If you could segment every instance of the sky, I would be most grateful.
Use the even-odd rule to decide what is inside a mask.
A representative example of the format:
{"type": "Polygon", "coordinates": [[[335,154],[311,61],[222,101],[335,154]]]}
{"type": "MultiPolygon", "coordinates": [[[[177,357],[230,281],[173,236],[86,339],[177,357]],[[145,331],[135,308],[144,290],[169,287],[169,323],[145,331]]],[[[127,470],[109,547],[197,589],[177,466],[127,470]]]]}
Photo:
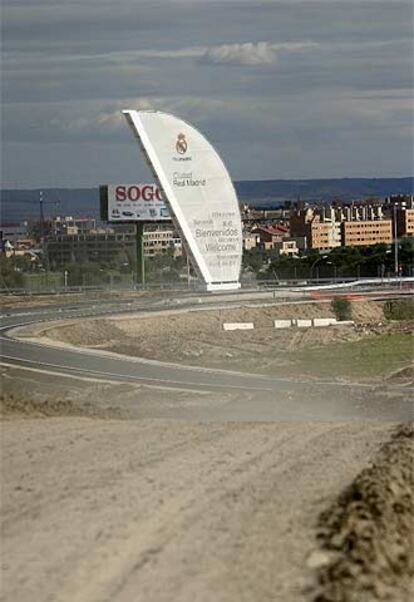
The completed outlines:
{"type": "Polygon", "coordinates": [[[413,174],[413,4],[408,0],[109,0],[2,0],[2,188],[92,187],[107,183],[153,181],[121,109],[156,109],[180,116],[202,131],[219,152],[234,180],[294,178],[372,177],[399,177],[413,174]]]}

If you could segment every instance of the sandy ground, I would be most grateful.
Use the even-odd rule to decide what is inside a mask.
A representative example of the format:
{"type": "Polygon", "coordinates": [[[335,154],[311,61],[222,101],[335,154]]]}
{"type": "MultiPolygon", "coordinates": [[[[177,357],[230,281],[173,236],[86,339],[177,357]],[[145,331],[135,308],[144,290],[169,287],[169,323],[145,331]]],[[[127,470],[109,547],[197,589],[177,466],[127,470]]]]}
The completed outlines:
{"type": "MultiPolygon", "coordinates": [[[[220,601],[226,602],[324,600],[369,602],[382,598],[362,597],[330,597],[332,590],[319,587],[333,558],[319,544],[322,515],[336,516],[339,493],[376,460],[380,447],[388,441],[396,425],[388,423],[295,423],[176,420],[145,418],[156,407],[171,410],[171,416],[183,409],[219,405],[227,402],[211,395],[69,379],[51,383],[48,375],[3,367],[3,419],[1,423],[2,527],[2,553],[3,559],[1,600],[25,602],[107,602],[220,601]]],[[[398,498],[407,499],[407,491],[385,473],[385,477],[373,479],[384,491],[396,490],[388,505],[392,509],[398,498]]],[[[402,582],[394,580],[386,590],[396,602],[407,600],[407,575],[402,582]]],[[[324,548],[335,531],[335,519],[323,521],[331,526],[324,534],[324,548]]]]}
{"type": "Polygon", "coordinates": [[[205,423],[158,420],[122,420],[70,417],[66,418],[14,419],[3,423],[2,476],[3,600],[36,601],[134,602],[277,600],[284,602],[302,600],[315,579],[314,571],[307,564],[317,546],[314,533],[319,512],[363,468],[389,433],[389,426],[371,424],[205,423]]]}
{"type": "MultiPolygon", "coordinates": [[[[233,395],[188,392],[56,377],[20,369],[2,368],[3,406],[1,461],[2,549],[3,560],[1,598],[3,602],[171,602],[239,602],[264,601],[367,602],[383,599],[407,602],[412,562],[404,563],[399,554],[410,555],[413,508],[407,484],[412,476],[412,450],[401,452],[387,446],[397,425],[389,423],[257,422],[214,420],[214,408],[237,402],[233,395]],[[360,557],[351,563],[356,534],[369,563],[360,580],[360,557]],[[383,522],[375,519],[377,508],[385,508],[383,522]],[[379,540],[384,542],[385,554],[376,554],[379,540]],[[192,414],[195,420],[165,419],[192,414]],[[392,576],[384,585],[378,570],[392,576]],[[196,419],[208,407],[209,420],[196,419]],[[366,544],[368,532],[374,547],[366,544]]],[[[202,352],[215,361],[230,351],[222,343],[221,322],[227,319],[257,320],[256,353],[265,347],[272,318],[303,316],[303,309],[266,307],[203,313],[203,328],[196,312],[188,315],[168,313],[156,318],[89,320],[41,332],[65,342],[110,349],[132,340],[136,354],[180,361],[201,344],[213,352],[202,352]]],[[[359,305],[360,323],[377,328],[381,318],[381,307],[359,305]]],[[[322,334],[306,331],[293,344],[311,347],[322,334]]],[[[364,336],[364,331],[335,332],[332,328],[324,337],[364,336]]],[[[312,305],[313,317],[330,315],[327,304],[312,305]]],[[[243,333],[232,333],[234,349],[243,351],[243,333]]],[[[289,342],[281,332],[277,345],[289,342]]]]}
{"type": "Polygon", "coordinates": [[[330,602],[372,600],[411,600],[414,589],[414,528],[414,503],[413,426],[405,425],[395,431],[390,440],[381,448],[372,465],[368,465],[341,494],[332,506],[320,515],[318,536],[323,548],[312,555],[313,564],[319,566],[318,584],[315,590],[317,602],[330,602]]]}

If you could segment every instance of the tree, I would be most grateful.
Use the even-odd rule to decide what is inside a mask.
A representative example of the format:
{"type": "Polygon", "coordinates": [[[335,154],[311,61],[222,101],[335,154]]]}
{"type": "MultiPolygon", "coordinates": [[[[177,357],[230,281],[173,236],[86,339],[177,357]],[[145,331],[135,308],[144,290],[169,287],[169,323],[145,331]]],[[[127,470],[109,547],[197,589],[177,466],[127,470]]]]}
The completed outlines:
{"type": "Polygon", "coordinates": [[[245,267],[249,267],[256,273],[260,271],[263,267],[265,263],[265,253],[262,249],[253,248],[255,249],[248,250],[243,253],[243,264],[245,267]]]}
{"type": "Polygon", "coordinates": [[[331,306],[333,313],[334,311],[335,316],[338,321],[343,321],[350,320],[352,315],[352,309],[351,302],[345,297],[335,297],[331,302],[331,306]]]}
{"type": "Polygon", "coordinates": [[[17,269],[15,264],[14,257],[7,258],[3,254],[0,258],[0,287],[9,289],[22,288],[23,286],[23,273],[17,269]]]}
{"type": "Polygon", "coordinates": [[[411,238],[404,238],[400,241],[399,252],[399,262],[402,268],[403,275],[407,276],[411,276],[413,274],[414,264],[414,240],[411,238]]]}

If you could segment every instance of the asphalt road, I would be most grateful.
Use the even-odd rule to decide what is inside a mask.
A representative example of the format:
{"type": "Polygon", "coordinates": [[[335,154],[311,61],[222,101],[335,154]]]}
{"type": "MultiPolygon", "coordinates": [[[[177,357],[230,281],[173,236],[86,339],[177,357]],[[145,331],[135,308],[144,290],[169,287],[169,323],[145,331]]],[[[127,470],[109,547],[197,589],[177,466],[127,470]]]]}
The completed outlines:
{"type": "MultiPolygon", "coordinates": [[[[121,313],[165,309],[168,305],[165,299],[149,298],[122,305],[118,303],[95,303],[89,307],[85,305],[44,307],[25,310],[8,311],[3,315],[0,330],[1,362],[16,366],[55,373],[82,377],[188,390],[236,393],[236,401],[219,410],[225,419],[268,420],[343,420],[366,419],[393,421],[412,419],[411,392],[406,388],[395,386],[376,386],[359,383],[347,384],[334,381],[279,378],[217,370],[175,365],[118,356],[93,350],[57,348],[13,337],[10,332],[14,327],[54,320],[64,320],[121,313]]],[[[189,306],[198,304],[201,300],[188,298],[181,303],[189,306]]],[[[181,300],[175,300],[170,302],[175,308],[181,300]]],[[[207,415],[207,418],[215,419],[216,415],[207,415]]]]}

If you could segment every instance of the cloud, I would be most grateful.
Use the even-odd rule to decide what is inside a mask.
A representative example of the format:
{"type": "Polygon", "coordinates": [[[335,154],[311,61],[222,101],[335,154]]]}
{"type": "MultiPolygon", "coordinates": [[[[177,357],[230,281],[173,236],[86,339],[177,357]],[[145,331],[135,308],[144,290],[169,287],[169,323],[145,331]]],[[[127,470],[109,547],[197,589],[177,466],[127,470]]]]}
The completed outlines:
{"type": "Polygon", "coordinates": [[[269,65],[277,63],[277,56],[275,52],[269,44],[265,42],[260,42],[256,44],[251,43],[224,45],[213,48],[207,50],[201,58],[201,62],[207,64],[224,64],[250,66],[259,65],[269,65]]]}
{"type": "Polygon", "coordinates": [[[250,42],[246,43],[227,44],[210,48],[205,51],[200,58],[200,62],[206,64],[226,65],[249,66],[256,66],[273,65],[277,63],[279,58],[279,53],[285,51],[299,51],[318,46],[318,44],[313,42],[291,43],[278,44],[266,42],[259,42],[255,43],[250,42]]]}
{"type": "Polygon", "coordinates": [[[2,139],[7,180],[43,181],[86,182],[100,181],[125,166],[124,160],[133,171],[137,156],[133,138],[121,114],[123,108],[152,108],[177,114],[200,128],[222,152],[235,177],[266,177],[294,175],[349,174],[358,166],[359,171],[404,173],[412,159],[412,143],[406,132],[412,127],[412,3],[407,0],[290,0],[118,0],[4,0],[3,106],[4,128],[2,139]],[[133,150],[122,161],[117,160],[117,153],[123,147],[133,150]],[[89,165],[99,156],[94,172],[89,165]]]}
{"type": "Polygon", "coordinates": [[[174,59],[193,58],[197,58],[201,56],[205,53],[205,48],[195,47],[191,47],[189,48],[184,48],[176,50],[160,50],[154,49],[142,50],[126,53],[133,57],[139,58],[162,59],[174,59]]]}
{"type": "Polygon", "coordinates": [[[264,41],[259,42],[234,43],[208,47],[186,47],[178,49],[159,50],[157,49],[144,49],[120,53],[117,53],[118,58],[127,61],[145,59],[165,59],[167,60],[198,59],[200,63],[209,64],[221,64],[245,66],[266,65],[271,65],[277,63],[279,54],[285,52],[292,52],[306,50],[312,48],[316,48],[320,45],[312,41],[298,42],[275,43],[264,41]]]}

